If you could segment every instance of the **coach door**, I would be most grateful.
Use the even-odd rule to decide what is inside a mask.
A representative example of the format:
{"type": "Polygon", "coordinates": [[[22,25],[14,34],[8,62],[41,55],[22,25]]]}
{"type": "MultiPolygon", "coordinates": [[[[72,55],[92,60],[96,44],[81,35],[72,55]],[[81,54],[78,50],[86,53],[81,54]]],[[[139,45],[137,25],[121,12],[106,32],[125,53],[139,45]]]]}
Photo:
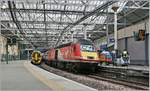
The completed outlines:
{"type": "Polygon", "coordinates": [[[56,50],[55,53],[55,58],[57,61],[58,57],[58,50],[56,50]]]}

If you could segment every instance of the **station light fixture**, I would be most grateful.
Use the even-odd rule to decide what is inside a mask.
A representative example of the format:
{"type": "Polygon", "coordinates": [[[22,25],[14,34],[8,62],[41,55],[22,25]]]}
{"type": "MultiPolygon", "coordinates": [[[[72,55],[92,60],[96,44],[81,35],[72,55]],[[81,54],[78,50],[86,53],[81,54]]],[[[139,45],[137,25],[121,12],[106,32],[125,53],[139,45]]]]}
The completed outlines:
{"type": "Polygon", "coordinates": [[[104,25],[103,29],[106,30],[106,26],[104,25]]]}
{"type": "Polygon", "coordinates": [[[114,12],[118,12],[117,11],[119,8],[119,6],[115,5],[113,7],[112,5],[112,9],[114,12]]]}

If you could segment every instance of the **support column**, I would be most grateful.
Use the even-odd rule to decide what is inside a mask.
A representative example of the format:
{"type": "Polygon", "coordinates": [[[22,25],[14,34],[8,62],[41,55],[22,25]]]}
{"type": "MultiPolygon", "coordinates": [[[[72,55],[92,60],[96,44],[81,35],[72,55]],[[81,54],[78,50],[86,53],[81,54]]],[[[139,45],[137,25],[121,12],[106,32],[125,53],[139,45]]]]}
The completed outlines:
{"type": "Polygon", "coordinates": [[[85,28],[84,33],[84,39],[87,39],[87,32],[85,28]]]}
{"type": "Polygon", "coordinates": [[[30,60],[30,56],[29,51],[28,49],[28,62],[30,60]]]}
{"type": "Polygon", "coordinates": [[[118,42],[117,37],[117,11],[119,7],[116,5],[117,6],[113,6],[112,9],[114,12],[114,41],[115,39],[114,46],[115,58],[117,58],[118,54],[117,48],[118,50],[117,45],[117,40],[118,42]]]}
{"type": "Polygon", "coordinates": [[[70,31],[71,35],[71,39],[72,43],[74,40],[73,35],[74,37],[74,31],[70,31]]]}
{"type": "Polygon", "coordinates": [[[148,37],[149,37],[149,34],[146,34],[145,37],[145,65],[149,65],[149,51],[148,53],[149,47],[149,41],[150,41],[148,37]]]}
{"type": "Polygon", "coordinates": [[[115,12],[114,15],[114,37],[115,41],[114,46],[114,50],[117,50],[117,12],[115,12]]]}
{"type": "MultiPolygon", "coordinates": [[[[148,38],[149,40],[148,40],[148,55],[150,55],[150,47],[149,46],[150,46],[150,25],[148,30],[148,38]]],[[[148,64],[150,65],[150,56],[148,56],[148,64]]],[[[149,3],[149,6],[150,6],[150,3],[149,3]]],[[[150,18],[149,18],[149,21],[150,21],[150,18]]],[[[150,9],[150,7],[149,8],[150,9]]],[[[150,14],[150,12],[149,13],[150,14]]],[[[148,24],[149,25],[149,24],[148,24]]]]}
{"type": "Polygon", "coordinates": [[[2,59],[2,53],[3,51],[2,50],[3,50],[3,44],[2,38],[0,34],[0,43],[1,41],[0,47],[1,51],[0,49],[0,59],[1,61],[2,59]]]}
{"type": "Polygon", "coordinates": [[[108,27],[108,23],[107,21],[106,30],[106,34],[107,46],[108,48],[109,40],[109,32],[108,27]]]}
{"type": "MultiPolygon", "coordinates": [[[[3,46],[2,38],[1,38],[1,22],[0,22],[0,49],[4,48],[2,46],[3,46]]],[[[0,63],[2,59],[2,50],[0,50],[0,63]]],[[[0,12],[1,12],[1,8],[0,8],[0,12]]],[[[0,13],[0,16],[1,16],[1,13],[0,13]]],[[[0,19],[2,19],[0,18],[0,19]]],[[[1,21],[1,20],[0,21],[1,21]]]]}
{"type": "Polygon", "coordinates": [[[109,18],[108,13],[108,8],[107,11],[107,15],[106,28],[106,34],[107,46],[108,48],[109,40],[109,36],[108,23],[108,18],[109,20],[108,16],[109,18]]]}
{"type": "Polygon", "coordinates": [[[0,43],[0,48],[1,50],[2,49],[1,51],[0,49],[0,61],[2,60],[2,53],[3,47],[3,42],[1,34],[1,25],[0,27],[0,39],[1,45],[0,43]]]}
{"type": "Polygon", "coordinates": [[[8,64],[8,43],[6,43],[6,64],[8,64]]]}
{"type": "Polygon", "coordinates": [[[128,37],[125,37],[125,48],[124,49],[128,50],[128,37]]]}

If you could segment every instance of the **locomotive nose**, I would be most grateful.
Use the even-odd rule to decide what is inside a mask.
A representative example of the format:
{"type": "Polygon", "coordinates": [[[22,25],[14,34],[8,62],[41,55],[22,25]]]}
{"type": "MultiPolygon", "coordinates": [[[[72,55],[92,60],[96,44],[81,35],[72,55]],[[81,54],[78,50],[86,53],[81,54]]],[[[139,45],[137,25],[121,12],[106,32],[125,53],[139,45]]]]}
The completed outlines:
{"type": "Polygon", "coordinates": [[[41,52],[35,51],[32,53],[32,60],[31,61],[32,63],[37,65],[41,63],[42,59],[42,55],[41,52]]]}

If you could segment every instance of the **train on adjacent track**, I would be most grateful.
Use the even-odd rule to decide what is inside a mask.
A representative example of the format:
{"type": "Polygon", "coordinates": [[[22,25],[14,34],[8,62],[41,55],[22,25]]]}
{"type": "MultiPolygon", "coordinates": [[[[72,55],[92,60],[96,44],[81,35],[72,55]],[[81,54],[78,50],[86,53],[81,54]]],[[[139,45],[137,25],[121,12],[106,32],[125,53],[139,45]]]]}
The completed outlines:
{"type": "MultiPolygon", "coordinates": [[[[90,40],[84,39],[77,39],[77,40],[72,42],[61,45],[54,48],[52,48],[43,54],[41,61],[41,62],[35,63],[37,62],[31,62],[35,64],[39,64],[43,61],[44,62],[49,65],[53,67],[55,67],[63,69],[67,69],[71,71],[75,71],[73,72],[79,71],[83,69],[86,69],[94,71],[97,66],[99,63],[100,62],[98,54],[96,48],[90,40]]],[[[33,56],[32,61],[36,60],[35,59],[33,56]]]]}
{"type": "Polygon", "coordinates": [[[97,50],[99,55],[100,65],[107,65],[112,64],[112,56],[110,52],[103,49],[99,50],[97,50]]]}

